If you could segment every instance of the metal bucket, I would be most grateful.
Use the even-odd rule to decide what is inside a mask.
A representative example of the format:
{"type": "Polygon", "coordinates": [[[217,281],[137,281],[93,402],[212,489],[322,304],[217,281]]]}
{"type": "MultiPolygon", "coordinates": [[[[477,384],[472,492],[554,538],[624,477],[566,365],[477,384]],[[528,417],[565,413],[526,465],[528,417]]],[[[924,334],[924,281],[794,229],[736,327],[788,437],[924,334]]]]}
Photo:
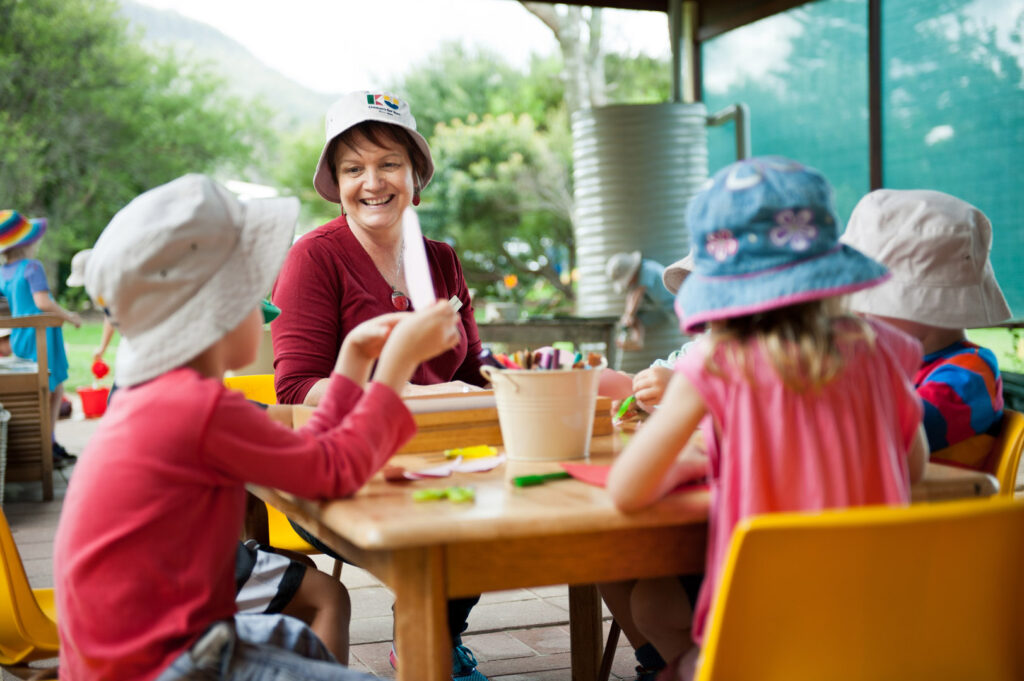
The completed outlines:
{"type": "Polygon", "coordinates": [[[601,366],[584,369],[546,370],[502,370],[487,366],[480,368],[483,375],[491,382],[494,392],[502,438],[507,456],[512,461],[552,461],[588,458],[596,406],[598,382],[606,363],[602,362],[601,366]]]}

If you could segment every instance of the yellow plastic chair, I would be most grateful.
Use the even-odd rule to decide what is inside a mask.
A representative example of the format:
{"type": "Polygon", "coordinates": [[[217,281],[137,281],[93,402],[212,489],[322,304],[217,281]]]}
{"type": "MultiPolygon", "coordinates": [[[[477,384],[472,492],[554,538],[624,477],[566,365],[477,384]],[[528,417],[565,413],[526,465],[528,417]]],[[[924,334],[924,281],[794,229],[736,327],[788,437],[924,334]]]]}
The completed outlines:
{"type": "Polygon", "coordinates": [[[914,505],[908,508],[876,507],[810,514],[770,514],[749,519],[736,527],[716,603],[705,636],[698,681],[756,679],[760,681],[861,681],[871,679],[909,681],[947,679],[1024,680],[1024,501],[997,499],[914,505]]]}
{"type": "Polygon", "coordinates": [[[252,375],[244,375],[228,376],[224,378],[225,387],[242,392],[247,399],[270,405],[277,404],[277,400],[273,374],[256,374],[252,375]]]}
{"type": "MultiPolygon", "coordinates": [[[[273,506],[265,505],[267,514],[268,543],[273,547],[310,555],[322,553],[297,534],[285,515],[273,506]]],[[[224,378],[225,387],[242,392],[246,398],[269,405],[277,404],[273,374],[257,374],[253,375],[229,376],[224,378]]],[[[340,574],[342,562],[335,559],[333,573],[337,578],[340,574]]]]}
{"type": "Polygon", "coordinates": [[[1016,485],[1021,458],[1024,451],[1024,414],[1004,407],[1000,433],[995,442],[988,462],[987,471],[997,478],[1000,488],[999,496],[1013,497],[1016,485]]]}
{"type": "Polygon", "coordinates": [[[59,645],[53,589],[31,589],[5,514],[0,510],[0,666],[23,679],[28,673],[39,671],[27,667],[28,663],[58,656],[59,645]]]}

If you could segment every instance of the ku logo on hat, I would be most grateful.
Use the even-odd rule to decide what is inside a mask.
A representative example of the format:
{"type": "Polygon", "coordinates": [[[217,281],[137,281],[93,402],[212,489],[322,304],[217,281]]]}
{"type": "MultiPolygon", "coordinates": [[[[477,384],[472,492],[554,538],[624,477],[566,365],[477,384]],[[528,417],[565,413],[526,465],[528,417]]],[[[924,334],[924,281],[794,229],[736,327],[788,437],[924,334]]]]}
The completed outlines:
{"type": "Polygon", "coordinates": [[[367,94],[367,102],[369,105],[382,106],[386,106],[392,110],[397,111],[400,107],[400,103],[398,99],[392,96],[384,94],[367,94]]]}

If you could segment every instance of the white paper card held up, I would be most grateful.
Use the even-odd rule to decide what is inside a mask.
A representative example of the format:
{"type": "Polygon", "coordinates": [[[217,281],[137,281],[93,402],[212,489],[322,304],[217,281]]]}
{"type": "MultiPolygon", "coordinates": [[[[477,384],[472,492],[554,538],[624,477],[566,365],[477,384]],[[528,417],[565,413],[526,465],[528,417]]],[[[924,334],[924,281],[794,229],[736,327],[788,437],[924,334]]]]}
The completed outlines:
{"type": "Polygon", "coordinates": [[[406,283],[409,289],[408,293],[414,309],[419,310],[425,309],[434,303],[436,299],[422,235],[417,215],[411,207],[407,207],[404,212],[402,221],[403,231],[403,256],[405,267],[406,283]]]}

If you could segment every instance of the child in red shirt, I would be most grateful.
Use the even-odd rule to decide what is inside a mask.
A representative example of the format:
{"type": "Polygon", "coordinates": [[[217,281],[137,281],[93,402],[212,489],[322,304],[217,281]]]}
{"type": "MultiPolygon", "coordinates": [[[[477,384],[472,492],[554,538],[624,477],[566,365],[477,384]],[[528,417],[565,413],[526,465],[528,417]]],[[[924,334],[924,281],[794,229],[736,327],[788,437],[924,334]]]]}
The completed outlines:
{"type": "Polygon", "coordinates": [[[272,486],[308,498],[333,498],[355,493],[413,433],[416,427],[398,393],[420,363],[457,344],[456,313],[444,302],[420,312],[382,316],[358,326],[342,345],[326,394],[308,426],[296,432],[270,420],[264,412],[222,385],[223,373],[254,361],[263,327],[259,301],[270,288],[291,241],[299,206],[294,199],[265,199],[240,203],[230,192],[203,175],[188,175],[138,196],[115,216],[95,245],[86,270],[86,290],[130,344],[133,352],[118,357],[118,391],[83,455],[68,490],[55,542],[55,582],[61,641],[60,674],[65,679],[271,679],[287,675],[307,679],[367,679],[339,665],[304,624],[284,615],[236,614],[234,568],[238,532],[242,522],[246,483],[272,486]]]}

